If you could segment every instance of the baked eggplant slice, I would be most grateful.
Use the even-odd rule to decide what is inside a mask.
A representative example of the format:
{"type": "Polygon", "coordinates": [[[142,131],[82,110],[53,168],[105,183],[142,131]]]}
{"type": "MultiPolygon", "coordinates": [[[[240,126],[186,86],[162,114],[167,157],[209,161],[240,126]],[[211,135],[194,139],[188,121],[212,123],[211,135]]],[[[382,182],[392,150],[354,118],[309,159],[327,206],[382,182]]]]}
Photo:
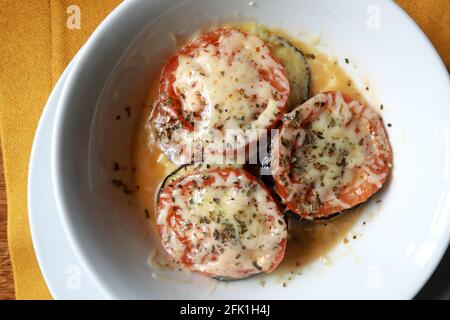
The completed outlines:
{"type": "MultiPolygon", "coordinates": [[[[181,166],[168,175],[161,184],[161,185],[157,193],[156,203],[156,207],[159,201],[159,196],[164,188],[171,184],[174,180],[180,179],[193,172],[203,170],[208,170],[212,168],[212,166],[207,164],[199,163],[194,163],[190,164],[186,164],[181,166]]],[[[228,277],[222,276],[213,276],[211,277],[217,280],[227,282],[245,279],[245,277],[239,278],[228,277]]],[[[241,168],[244,166],[238,165],[233,165],[233,167],[237,168],[241,168]]],[[[220,166],[214,165],[215,169],[220,166]]],[[[248,277],[255,276],[253,275],[249,275],[248,277]]]]}
{"type": "Polygon", "coordinates": [[[176,180],[184,177],[191,173],[198,171],[208,170],[212,168],[225,168],[229,167],[239,169],[244,168],[244,165],[231,164],[229,165],[213,165],[202,163],[192,163],[188,164],[182,165],[169,174],[163,181],[160,186],[157,193],[156,200],[156,207],[159,201],[159,197],[163,189],[176,180]]]}
{"type": "Polygon", "coordinates": [[[182,165],[169,174],[164,180],[161,184],[157,193],[156,201],[156,205],[158,203],[159,199],[159,197],[163,189],[169,185],[174,181],[183,177],[196,170],[201,170],[204,166],[206,169],[206,165],[205,165],[201,163],[196,164],[193,163],[189,164],[182,165]]]}
{"type": "Polygon", "coordinates": [[[392,164],[392,153],[380,115],[373,109],[360,103],[344,93],[332,91],[317,95],[284,116],[280,130],[272,145],[272,174],[278,194],[289,209],[306,219],[325,218],[353,207],[364,202],[382,187],[388,177],[392,164]]]}
{"type": "Polygon", "coordinates": [[[275,128],[281,117],[287,110],[290,87],[283,66],[273,55],[267,45],[257,36],[247,34],[235,29],[217,29],[202,34],[194,41],[181,48],[175,56],[168,60],[161,77],[158,100],[153,109],[151,120],[158,145],[173,163],[180,165],[194,161],[216,163],[215,159],[244,152],[247,146],[258,141],[258,130],[275,128]],[[202,160],[194,160],[200,156],[202,160]]]}
{"type": "Polygon", "coordinates": [[[301,50],[282,37],[272,33],[268,30],[260,26],[255,26],[250,32],[256,35],[264,41],[271,51],[271,52],[279,61],[283,65],[285,72],[290,84],[290,92],[288,102],[289,108],[291,109],[309,99],[310,83],[310,68],[306,58],[301,50]]]}
{"type": "Polygon", "coordinates": [[[241,169],[233,167],[212,167],[204,169],[186,167],[178,171],[164,182],[158,198],[157,209],[157,219],[158,231],[164,248],[173,259],[189,270],[218,279],[227,281],[241,279],[264,272],[268,273],[275,269],[283,258],[287,240],[287,226],[277,202],[273,199],[270,191],[259,180],[249,173],[241,169]]]}

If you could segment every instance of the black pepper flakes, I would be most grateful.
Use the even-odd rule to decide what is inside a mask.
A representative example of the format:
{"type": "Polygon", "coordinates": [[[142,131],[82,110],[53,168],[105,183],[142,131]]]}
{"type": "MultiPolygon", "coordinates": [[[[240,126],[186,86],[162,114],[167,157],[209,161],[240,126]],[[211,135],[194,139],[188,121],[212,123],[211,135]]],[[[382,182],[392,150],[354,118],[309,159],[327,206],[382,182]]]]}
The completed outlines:
{"type": "Polygon", "coordinates": [[[126,185],[124,185],[124,189],[123,190],[125,194],[133,194],[133,191],[129,189],[126,185]]]}
{"type": "Polygon", "coordinates": [[[113,178],[112,183],[113,185],[117,187],[121,187],[123,184],[122,180],[114,179],[113,178]]]}
{"type": "Polygon", "coordinates": [[[118,188],[122,188],[124,193],[127,194],[132,194],[133,192],[122,180],[118,179],[114,179],[111,181],[113,185],[114,186],[118,188]]]}
{"type": "Polygon", "coordinates": [[[257,261],[253,261],[253,263],[252,263],[254,267],[260,271],[263,269],[258,265],[257,261]]]}

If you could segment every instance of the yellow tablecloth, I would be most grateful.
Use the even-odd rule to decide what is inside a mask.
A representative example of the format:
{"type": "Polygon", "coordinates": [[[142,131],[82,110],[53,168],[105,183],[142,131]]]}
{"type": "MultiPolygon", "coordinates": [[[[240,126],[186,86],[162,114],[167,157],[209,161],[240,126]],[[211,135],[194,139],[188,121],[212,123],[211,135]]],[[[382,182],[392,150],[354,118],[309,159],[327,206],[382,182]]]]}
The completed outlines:
{"type": "Polygon", "coordinates": [[[54,85],[69,62],[97,26],[120,1],[116,0],[48,0],[34,1],[0,0],[0,132],[7,192],[8,218],[8,243],[14,274],[16,299],[50,299],[51,297],[42,276],[34,254],[29,227],[27,209],[27,182],[29,158],[34,135],[42,109],[54,85]],[[80,10],[80,29],[68,29],[67,22],[71,28],[76,27],[77,19],[76,13],[71,5],[77,5],[80,10]]]}
{"type": "MultiPolygon", "coordinates": [[[[29,157],[34,134],[42,109],[53,86],[66,66],[95,28],[114,7],[119,4],[120,0],[66,0],[30,1],[0,0],[0,136],[2,147],[8,202],[8,241],[14,274],[16,295],[16,299],[47,299],[51,298],[38,266],[33,249],[30,235],[27,211],[27,181],[29,157]],[[76,9],[73,4],[80,9],[80,29],[70,29],[77,25],[76,9]]],[[[450,64],[450,0],[397,0],[399,4],[415,19],[429,37],[440,53],[448,68],[450,64]]]]}

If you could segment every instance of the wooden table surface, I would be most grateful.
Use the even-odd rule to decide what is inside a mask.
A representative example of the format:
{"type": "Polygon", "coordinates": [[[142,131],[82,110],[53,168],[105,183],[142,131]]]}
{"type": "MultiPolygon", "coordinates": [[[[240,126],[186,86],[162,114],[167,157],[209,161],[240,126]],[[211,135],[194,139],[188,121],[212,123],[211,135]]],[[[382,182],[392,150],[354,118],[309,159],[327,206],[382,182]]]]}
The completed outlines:
{"type": "Polygon", "coordinates": [[[14,289],[14,285],[12,273],[12,269],[9,257],[7,242],[6,224],[7,216],[6,193],[3,169],[2,156],[0,150],[0,300],[9,299],[15,299],[14,289]]]}

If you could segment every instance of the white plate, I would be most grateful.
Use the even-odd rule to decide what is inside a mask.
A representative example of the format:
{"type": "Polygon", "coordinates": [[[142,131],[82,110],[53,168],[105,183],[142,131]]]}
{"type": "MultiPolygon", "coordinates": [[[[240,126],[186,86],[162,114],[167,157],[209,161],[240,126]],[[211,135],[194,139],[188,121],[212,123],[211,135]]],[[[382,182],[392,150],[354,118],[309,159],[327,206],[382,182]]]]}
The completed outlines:
{"type": "MultiPolygon", "coordinates": [[[[41,271],[52,295],[56,299],[102,299],[106,297],[92,282],[79,262],[73,251],[65,234],[57,211],[50,178],[50,149],[54,116],[58,100],[67,75],[70,71],[72,63],[70,63],[56,84],[43,110],[36,133],[31,154],[28,189],[29,217],[33,243],[41,271]]],[[[445,275],[441,271],[441,276],[445,275]]]]}
{"type": "MultiPolygon", "coordinates": [[[[450,88],[448,74],[441,60],[426,38],[408,16],[390,1],[313,0],[293,1],[255,1],[256,6],[249,6],[247,1],[200,0],[189,2],[155,1],[126,1],[102,24],[89,41],[73,68],[59,106],[56,127],[58,134],[52,148],[53,173],[57,202],[67,235],[82,266],[106,295],[113,298],[310,298],[412,298],[429,278],[442,256],[450,238],[450,130],[450,88]],[[334,263],[330,267],[318,261],[285,288],[272,277],[262,289],[257,279],[212,286],[201,282],[181,283],[162,281],[151,277],[152,270],[146,265],[147,255],[151,250],[134,230],[128,221],[107,219],[112,210],[98,211],[90,204],[99,199],[91,199],[89,186],[84,185],[86,161],[80,156],[89,154],[86,140],[95,130],[80,136],[76,134],[83,123],[91,128],[92,121],[90,114],[103,106],[98,100],[99,88],[105,88],[105,79],[126,48],[136,49],[136,57],[143,53],[132,42],[141,31],[152,22],[155,29],[179,32],[194,29],[192,19],[200,23],[212,18],[233,16],[236,12],[258,18],[262,23],[283,27],[296,36],[300,30],[321,35],[322,42],[327,44],[341,60],[349,56],[359,67],[354,70],[348,65],[349,72],[361,80],[367,70],[371,89],[385,106],[383,114],[385,122],[394,124],[388,131],[394,152],[394,168],[391,182],[383,192],[381,211],[372,200],[367,214],[374,217],[364,228],[360,224],[354,231],[363,235],[349,246],[340,245],[329,254],[334,263]],[[81,179],[66,179],[66,168],[80,169],[81,179]],[[93,82],[90,72],[94,67],[98,71],[93,82]],[[126,241],[132,234],[137,242],[126,241]],[[75,98],[83,97],[83,105],[75,98]]],[[[161,32],[147,34],[150,40],[169,43],[161,32]]],[[[42,254],[51,247],[38,244],[35,249],[42,254]]],[[[168,47],[148,42],[162,53],[168,47]]],[[[134,80],[131,73],[128,82],[120,81],[124,88],[134,80]]],[[[94,175],[92,182],[102,185],[94,175]]],[[[124,90],[119,98],[126,99],[124,90]]]]}
{"type": "Polygon", "coordinates": [[[30,161],[28,191],[28,204],[30,225],[33,243],[42,274],[52,295],[56,299],[104,299],[105,297],[89,278],[84,270],[80,265],[66,237],[57,211],[51,182],[50,157],[50,149],[52,137],[54,116],[62,88],[73,63],[70,63],[56,84],[45,106],[35,136],[30,161]]]}

